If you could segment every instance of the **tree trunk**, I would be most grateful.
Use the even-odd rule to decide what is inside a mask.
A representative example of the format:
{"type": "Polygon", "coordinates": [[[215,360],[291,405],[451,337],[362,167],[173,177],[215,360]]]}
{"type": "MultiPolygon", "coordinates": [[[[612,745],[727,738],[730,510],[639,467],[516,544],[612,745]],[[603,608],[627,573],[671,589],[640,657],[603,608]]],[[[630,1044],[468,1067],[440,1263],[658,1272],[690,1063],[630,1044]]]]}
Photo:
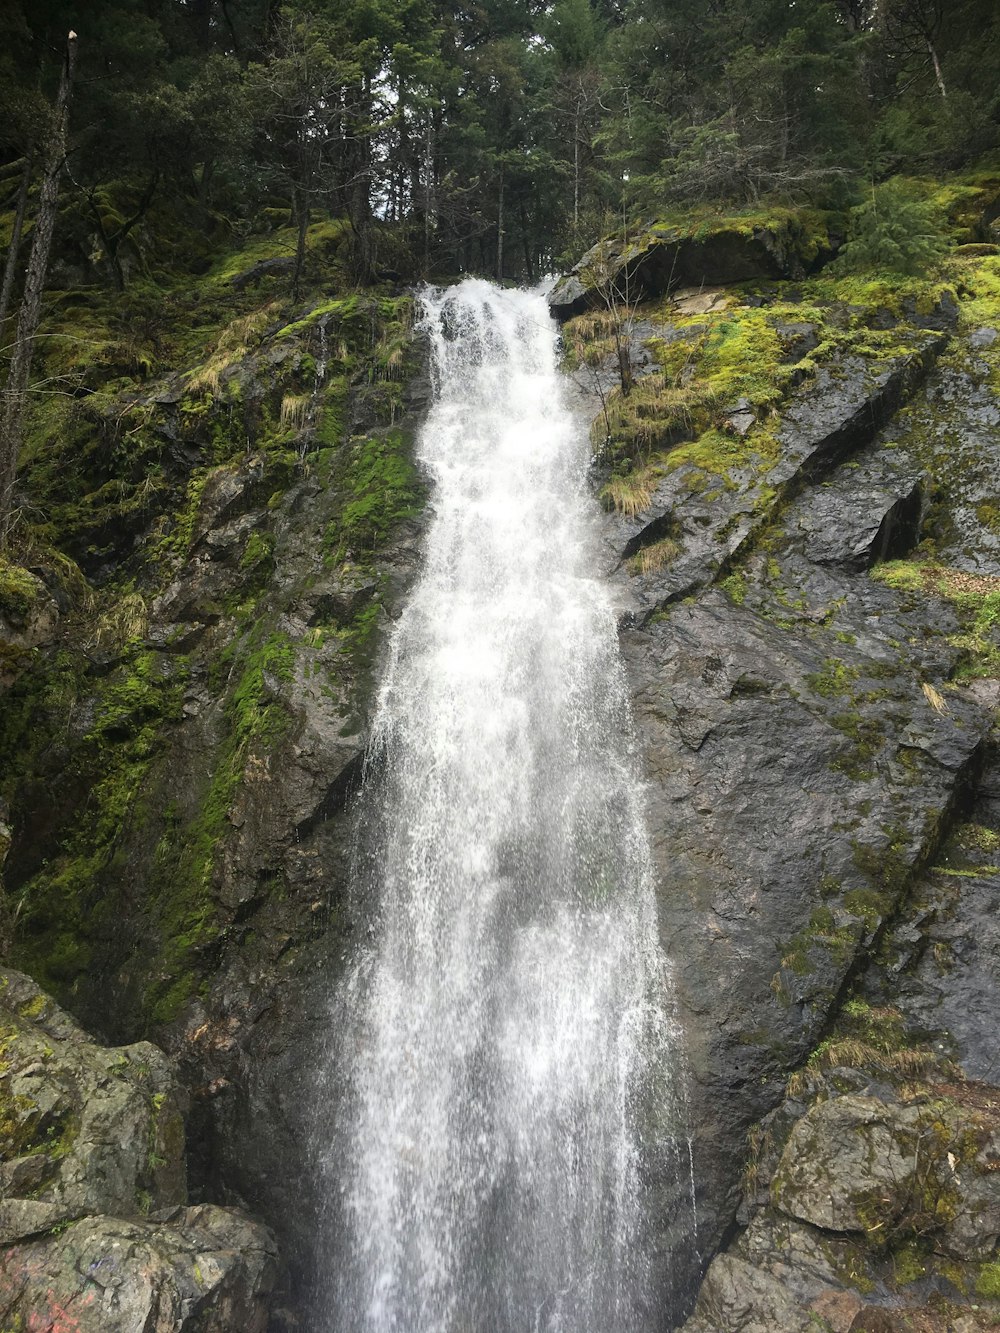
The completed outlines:
{"type": "Polygon", "coordinates": [[[503,280],[504,219],[504,168],[501,162],[499,180],[497,230],[496,263],[496,275],[498,282],[503,280]]]}
{"type": "Polygon", "coordinates": [[[354,169],[350,181],[348,209],[350,221],[357,243],[357,276],[363,283],[372,280],[374,267],[374,241],[370,191],[371,159],[370,139],[371,115],[371,90],[368,75],[363,75],[357,108],[353,116],[353,149],[351,156],[354,169]]]}
{"type": "Polygon", "coordinates": [[[76,59],[76,32],[68,33],[65,59],[54,111],[52,131],[46,150],[37,215],[10,368],[0,404],[0,550],[6,545],[10,535],[17,464],[23,437],[28,384],[35,338],[41,315],[41,305],[57,214],[60,178],[65,162],[70,99],[76,59]]]}
{"type": "Polygon", "coordinates": [[[293,209],[297,223],[297,233],[296,250],[291,291],[293,301],[299,301],[300,285],[305,263],[307,244],[307,235],[310,215],[308,190],[303,188],[298,182],[293,185],[293,209]]]}
{"type": "Polygon", "coordinates": [[[939,60],[936,50],[929,36],[927,36],[926,42],[933,66],[937,85],[942,97],[945,102],[949,99],[939,60]]]}
{"type": "Polygon", "coordinates": [[[578,90],[575,106],[573,131],[574,149],[574,160],[573,175],[574,185],[573,208],[573,236],[575,241],[577,237],[579,228],[580,176],[580,131],[581,109],[581,94],[578,90]]]}
{"type": "Polygon", "coordinates": [[[34,152],[30,148],[25,159],[23,175],[17,198],[16,209],[10,244],[6,259],[2,287],[0,291],[0,330],[6,320],[16,274],[25,214],[29,192],[34,152]]]}

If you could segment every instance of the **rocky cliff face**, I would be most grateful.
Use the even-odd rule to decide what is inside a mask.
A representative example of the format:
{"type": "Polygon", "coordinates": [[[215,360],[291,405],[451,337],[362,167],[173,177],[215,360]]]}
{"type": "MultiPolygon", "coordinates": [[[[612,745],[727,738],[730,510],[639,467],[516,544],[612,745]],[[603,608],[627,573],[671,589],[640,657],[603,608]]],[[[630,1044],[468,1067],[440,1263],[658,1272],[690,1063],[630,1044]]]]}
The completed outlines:
{"type": "MultiPolygon", "coordinates": [[[[71,512],[45,459],[24,476],[66,524],[79,568],[32,535],[19,551],[23,565],[0,568],[0,625],[5,667],[0,728],[5,770],[0,828],[12,955],[102,1038],[118,1043],[153,1037],[185,1090],[191,1208],[168,1235],[144,1231],[132,1209],[113,1208],[81,1245],[126,1248],[139,1272],[173,1273],[149,1288],[170,1291],[178,1310],[192,1308],[184,1256],[223,1244],[218,1204],[245,1206],[274,1229],[286,1264],[273,1320],[283,1328],[290,1290],[300,1308],[310,1281],[316,1207],[310,1145],[314,1073],[328,1036],[327,1000],[354,925],[346,886],[352,837],[346,806],[360,778],[374,666],[383,627],[395,615],[414,565],[424,487],[410,460],[410,442],[426,393],[409,297],[327,297],[291,309],[276,298],[281,276],[261,278],[261,291],[220,279],[220,305],[193,368],[141,379],[109,403],[84,401],[88,427],[112,450],[126,447],[155,460],[158,489],[109,505],[97,464],[85,464],[71,512]]],[[[74,1271],[78,1256],[50,1217],[45,1264],[74,1271]]],[[[196,1328],[242,1328],[245,1302],[228,1298],[196,1328]]],[[[246,1278],[251,1295],[275,1285],[272,1248],[265,1282],[246,1278]]],[[[181,1327],[160,1296],[163,1328],[181,1327]]],[[[27,1277],[18,1310],[35,1309],[27,1277]]],[[[25,1273],[43,1260],[32,1250],[25,1273]]]]}
{"type": "MultiPolygon", "coordinates": [[[[702,1288],[690,1333],[807,1329],[951,1328],[949,1308],[976,1322],[995,1294],[995,1108],[993,1030],[1000,974],[988,905],[996,895],[994,781],[1000,579],[990,479],[997,469],[1000,404],[984,290],[991,290],[998,259],[978,256],[969,269],[964,304],[946,292],[771,282],[583,313],[566,326],[568,364],[594,419],[607,517],[608,570],[621,590],[623,640],[648,778],[648,809],[660,878],[661,930],[681,995],[698,1192],[700,1249],[706,1259],[725,1243],[702,1288]],[[613,339],[625,327],[636,386],[622,395],[613,339]]],[[[665,1248],[674,1243],[664,1205],[665,1248]]]]}
{"type": "MultiPolygon", "coordinates": [[[[993,1173],[997,945],[994,918],[1000,833],[994,724],[1000,663],[1000,546],[996,511],[1000,261],[990,252],[958,257],[960,283],[866,282],[805,276],[837,239],[786,218],[775,229],[729,227],[715,249],[703,235],[689,254],[694,291],[669,294],[678,237],[660,228],[639,273],[648,299],[624,313],[636,388],[617,392],[616,312],[586,297],[563,302],[568,368],[594,424],[609,576],[617,583],[660,882],[661,928],[681,999],[699,1214],[698,1257],[673,1279],[690,1308],[701,1268],[715,1255],[690,1330],[890,1327],[901,1307],[935,1330],[932,1296],[976,1319],[996,1294],[993,1173]]],[[[208,279],[214,324],[174,342],[164,364],[82,397],[69,421],[44,422],[24,481],[50,519],[0,571],[0,836],[11,956],[101,1039],[127,1043],[124,1056],[73,1036],[92,1073],[59,1074],[30,1144],[9,1146],[11,1311],[36,1316],[43,1270],[79,1302],[82,1259],[114,1252],[142,1279],[121,1310],[158,1310],[156,1328],[255,1329],[276,1265],[271,1238],[232,1207],[249,1209],[275,1233],[284,1264],[271,1316],[274,1330],[302,1326],[315,1248],[310,1098],[327,1031],[327,997],[357,925],[349,894],[350,796],[360,778],[378,647],[416,568],[424,490],[408,449],[426,394],[406,298],[337,296],[322,235],[315,237],[315,298],[291,309],[268,273],[234,286],[228,269],[208,279]],[[122,1160],[116,1187],[50,1144],[103,1079],[140,1140],[167,1105],[187,1117],[186,1198],[178,1147],[122,1160]]],[[[19,999],[10,1018],[28,1054],[55,1041],[29,1028],[19,999]]],[[[33,1077],[30,1058],[0,1076],[16,1099],[33,1077]]],[[[665,1251],[674,1245],[671,1198],[655,1200],[665,1251]]],[[[85,366],[92,387],[111,371],[85,366]]]]}

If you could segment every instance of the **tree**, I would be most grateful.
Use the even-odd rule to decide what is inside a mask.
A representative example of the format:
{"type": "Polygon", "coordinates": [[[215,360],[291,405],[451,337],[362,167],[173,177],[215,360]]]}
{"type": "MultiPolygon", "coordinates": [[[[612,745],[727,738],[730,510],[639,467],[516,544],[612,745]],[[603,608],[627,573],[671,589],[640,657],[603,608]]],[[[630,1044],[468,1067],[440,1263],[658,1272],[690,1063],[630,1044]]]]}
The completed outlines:
{"type": "Polygon", "coordinates": [[[290,14],[280,18],[269,60],[251,66],[248,72],[248,92],[252,106],[256,106],[269,154],[271,176],[290,190],[293,217],[298,231],[292,289],[294,297],[298,297],[306,251],[306,240],[312,206],[335,189],[339,167],[341,185],[351,137],[356,131],[356,89],[361,77],[359,62],[333,54],[344,49],[336,28],[327,21],[308,15],[290,14]]]}
{"type": "Polygon", "coordinates": [[[13,351],[0,405],[0,550],[8,543],[13,517],[13,502],[18,460],[23,437],[29,379],[35,339],[41,316],[41,302],[47,274],[51,245],[57,214],[60,179],[65,165],[69,110],[77,54],[77,34],[71,30],[67,38],[65,55],[44,160],[38,206],[13,351]]]}
{"type": "Polygon", "coordinates": [[[943,254],[945,244],[940,210],[918,197],[902,182],[890,181],[880,186],[873,186],[865,203],[852,210],[849,236],[833,267],[840,272],[887,271],[908,274],[925,274],[943,254]]]}

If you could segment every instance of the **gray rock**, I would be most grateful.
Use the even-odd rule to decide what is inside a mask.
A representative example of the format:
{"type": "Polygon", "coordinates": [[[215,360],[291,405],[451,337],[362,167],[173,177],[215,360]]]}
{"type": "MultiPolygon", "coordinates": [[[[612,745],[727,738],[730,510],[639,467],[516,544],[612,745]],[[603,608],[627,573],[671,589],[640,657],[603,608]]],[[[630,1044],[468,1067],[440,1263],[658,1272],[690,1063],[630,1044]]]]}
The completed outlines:
{"type": "Polygon", "coordinates": [[[674,288],[689,288],[698,291],[757,278],[803,277],[806,270],[834,254],[833,243],[818,256],[794,222],[774,227],[756,227],[749,231],[723,222],[713,231],[687,231],[657,223],[628,243],[617,237],[607,238],[590,249],[568,275],[559,280],[547,297],[553,315],[562,320],[602,302],[601,287],[654,297],[674,288]]]}
{"type": "Polygon", "coordinates": [[[842,1232],[864,1232],[894,1225],[919,1187],[917,1176],[922,1164],[921,1145],[922,1111],[916,1107],[891,1106],[871,1097],[846,1096],[814,1106],[792,1131],[771,1187],[774,1206],[789,1216],[827,1230],[842,1232]]]}
{"type": "Polygon", "coordinates": [[[3,1037],[0,1089],[4,1114],[0,1126],[0,1193],[8,1206],[1,1223],[5,1240],[11,1241],[19,1224],[38,1226],[32,1209],[8,1207],[18,1196],[47,1209],[47,1223],[84,1214],[109,1213],[126,1217],[186,1201],[183,1113],[185,1101],[166,1056],[148,1041],[113,1049],[96,1045],[29,979],[15,972],[0,972],[0,1021],[3,1037]]]}
{"type": "Polygon", "coordinates": [[[712,1262],[701,1287],[693,1316],[684,1324],[682,1333],[815,1333],[818,1324],[811,1312],[795,1303],[780,1282],[768,1274],[735,1256],[723,1253],[712,1262]]]}
{"type": "MultiPolygon", "coordinates": [[[[677,555],[668,565],[629,581],[627,590],[635,619],[640,621],[708,584],[752,543],[778,509],[870,442],[907,395],[913,392],[944,345],[943,338],[923,334],[920,352],[906,351],[874,372],[862,363],[850,359],[822,371],[790,400],[777,431],[782,451],[777,462],[766,470],[751,465],[731,471],[733,485],[705,488],[702,474],[689,465],[668,472],[657,486],[648,508],[632,519],[610,514],[605,521],[605,538],[616,564],[668,534],[677,542],[677,555]]],[[[837,514],[818,513],[816,519],[836,551],[856,569],[899,544],[899,534],[912,531],[914,510],[920,512],[919,497],[912,497],[913,477],[903,495],[886,494],[874,479],[857,517],[839,500],[837,514]],[[850,535],[836,536],[847,523],[850,535]]]]}
{"type": "Polygon", "coordinates": [[[57,1234],[29,1238],[0,1252],[0,1307],[7,1328],[72,1328],[75,1333],[261,1333],[267,1328],[269,1296],[277,1274],[277,1256],[268,1231],[231,1210],[206,1206],[174,1209],[143,1222],[93,1216],[71,1223],[57,1234]]]}

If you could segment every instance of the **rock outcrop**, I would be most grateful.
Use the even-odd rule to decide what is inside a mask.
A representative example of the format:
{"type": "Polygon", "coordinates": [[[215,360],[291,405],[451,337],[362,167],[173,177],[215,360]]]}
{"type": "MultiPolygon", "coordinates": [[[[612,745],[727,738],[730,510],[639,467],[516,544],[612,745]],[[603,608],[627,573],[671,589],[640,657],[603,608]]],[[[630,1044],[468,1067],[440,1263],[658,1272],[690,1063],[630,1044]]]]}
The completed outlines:
{"type": "Polygon", "coordinates": [[[81,1333],[132,1333],[139,1328],[157,1333],[264,1333],[278,1256],[268,1230],[235,1210],[210,1206],[188,1207],[183,1114],[187,1100],[164,1053],[148,1041],[111,1049],[97,1044],[26,976],[9,970],[0,974],[0,1318],[5,1328],[71,1327],[81,1333]]]}
{"type": "MultiPolygon", "coordinates": [[[[602,430],[594,483],[603,492],[606,571],[617,584],[659,884],[663,945],[674,962],[698,1200],[698,1235],[675,1247],[678,1310],[692,1308],[701,1259],[711,1261],[689,1333],[891,1328],[903,1308],[925,1319],[932,1295],[974,1319],[996,1292],[993,1092],[1000,970],[995,908],[1000,817],[996,731],[1000,565],[995,331],[979,315],[973,336],[949,296],[811,292],[800,279],[836,245],[828,220],[654,234],[632,248],[594,254],[553,303],[559,316],[600,307],[600,283],[625,272],[635,293],[697,288],[629,318],[637,406],[602,430]],[[899,1040],[890,1060],[876,1031],[841,1030],[850,1003],[866,1005],[899,1040]],[[913,1214],[923,1181],[944,1200],[942,1213],[913,1214]],[[757,277],[759,290],[713,284],[757,277]]],[[[126,1046],[108,1052],[15,977],[10,1021],[24,1052],[0,1077],[24,1102],[5,1120],[4,1279],[9,1319],[42,1322],[64,1306],[87,1328],[259,1329],[276,1260],[269,1235],[218,1200],[264,1216],[293,1270],[281,1293],[289,1329],[305,1318],[316,1215],[314,1073],[328,1042],[330,992],[359,926],[347,883],[352,837],[350,798],[361,776],[379,645],[417,566],[424,488],[408,449],[426,392],[401,302],[343,297],[278,319],[266,306],[255,346],[168,377],[101,411],[100,431],[129,428],[166,478],[164,495],[81,507],[72,541],[97,601],[61,599],[50,571],[31,576],[3,630],[0,739],[15,758],[0,804],[0,857],[17,915],[16,955],[94,1031],[126,1046]],[[177,1126],[188,1099],[187,1202],[177,1126]],[[318,368],[333,336],[339,340],[337,374],[318,368]],[[83,1128],[87,1102],[116,1129],[83,1128]],[[47,1082],[51,1046],[63,1072],[47,1082]]],[[[618,373],[596,319],[581,395],[593,415],[607,406],[618,373]]],[[[676,1199],[657,1193],[655,1223],[665,1250],[675,1245],[676,1199]]]]}
{"type": "MultiPolygon", "coordinates": [[[[766,219],[712,217],[676,223],[652,223],[631,240],[615,236],[599,241],[553,289],[548,299],[554,315],[562,320],[604,303],[606,293],[615,291],[618,301],[657,297],[673,289],[692,289],[691,295],[717,286],[749,280],[801,278],[837,253],[843,220],[833,215],[789,211],[779,218],[773,210],[766,219]]],[[[710,310],[714,303],[714,299],[700,307],[710,310]]]]}

